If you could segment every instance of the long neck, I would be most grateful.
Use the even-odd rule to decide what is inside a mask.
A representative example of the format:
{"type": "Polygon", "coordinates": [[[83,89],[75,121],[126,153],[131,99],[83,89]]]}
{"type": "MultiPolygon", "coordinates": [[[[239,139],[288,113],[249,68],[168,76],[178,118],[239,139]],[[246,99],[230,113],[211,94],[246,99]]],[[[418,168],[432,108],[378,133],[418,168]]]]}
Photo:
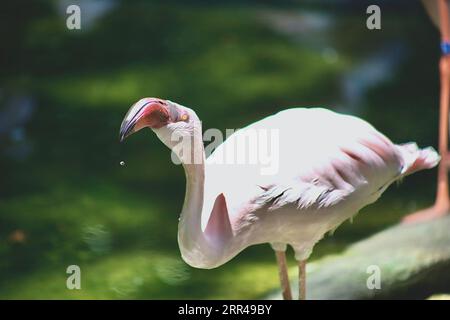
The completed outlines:
{"type": "Polygon", "coordinates": [[[193,145],[191,156],[187,162],[186,158],[181,158],[185,172],[186,178],[186,193],[182,211],[179,222],[178,233],[178,242],[183,259],[192,266],[202,268],[207,268],[211,266],[220,254],[211,244],[202,229],[201,224],[204,199],[205,173],[205,155],[202,138],[200,129],[200,133],[194,135],[192,143],[193,145]]]}

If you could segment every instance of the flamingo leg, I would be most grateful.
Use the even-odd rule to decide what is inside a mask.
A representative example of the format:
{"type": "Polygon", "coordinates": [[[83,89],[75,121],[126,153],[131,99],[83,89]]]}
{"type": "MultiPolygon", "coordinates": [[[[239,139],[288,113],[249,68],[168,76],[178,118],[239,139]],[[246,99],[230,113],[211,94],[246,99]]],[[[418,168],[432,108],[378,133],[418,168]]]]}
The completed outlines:
{"type": "Polygon", "coordinates": [[[292,295],[290,285],[287,268],[286,258],[285,251],[275,250],[276,257],[279,270],[279,275],[282,292],[283,299],[286,300],[292,300],[292,295]]]}
{"type": "Polygon", "coordinates": [[[447,0],[438,0],[440,20],[441,42],[443,52],[440,61],[440,81],[441,85],[440,94],[440,108],[439,131],[439,151],[441,158],[438,169],[438,177],[436,201],[433,207],[411,214],[403,218],[403,223],[414,223],[429,220],[443,216],[449,213],[450,208],[450,204],[448,180],[448,171],[450,164],[450,156],[448,150],[449,118],[450,86],[450,36],[449,9],[447,0]]]}
{"type": "Polygon", "coordinates": [[[299,276],[299,300],[305,300],[306,298],[306,260],[301,260],[299,261],[298,262],[299,272],[298,276],[299,276]]]}

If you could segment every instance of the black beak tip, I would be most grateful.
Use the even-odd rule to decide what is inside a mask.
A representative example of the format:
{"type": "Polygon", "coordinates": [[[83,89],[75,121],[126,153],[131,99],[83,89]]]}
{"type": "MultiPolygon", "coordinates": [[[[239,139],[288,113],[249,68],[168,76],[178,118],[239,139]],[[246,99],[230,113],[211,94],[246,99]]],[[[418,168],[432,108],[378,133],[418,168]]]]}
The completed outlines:
{"type": "Polygon", "coordinates": [[[123,127],[121,127],[119,135],[119,141],[122,142],[123,142],[126,137],[126,129],[125,131],[123,127]]]}
{"type": "Polygon", "coordinates": [[[123,142],[133,131],[134,126],[134,122],[132,121],[125,121],[127,122],[123,122],[120,129],[119,140],[121,142],[123,142]]]}

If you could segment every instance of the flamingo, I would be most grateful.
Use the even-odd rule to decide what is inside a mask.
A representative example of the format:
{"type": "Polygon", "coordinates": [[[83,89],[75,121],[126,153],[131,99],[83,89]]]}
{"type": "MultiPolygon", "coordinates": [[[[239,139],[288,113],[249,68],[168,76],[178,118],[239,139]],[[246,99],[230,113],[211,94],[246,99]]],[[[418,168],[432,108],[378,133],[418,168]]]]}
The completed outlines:
{"type": "MultiPolygon", "coordinates": [[[[414,172],[436,166],[440,159],[434,148],[419,149],[415,143],[396,145],[367,122],[354,116],[339,114],[323,108],[291,108],[267,117],[233,133],[206,158],[202,136],[202,125],[196,113],[191,109],[174,102],[157,98],[142,98],[130,108],[121,125],[120,140],[148,126],[166,146],[176,154],[184,168],[186,179],[186,192],[178,227],[178,242],[183,260],[192,267],[208,269],[217,267],[227,262],[248,246],[265,243],[269,243],[275,252],[278,267],[283,299],[292,299],[285,253],[288,245],[293,248],[299,269],[299,299],[306,299],[305,274],[306,262],[314,246],[326,233],[335,229],[344,221],[351,218],[363,207],[377,200],[390,184],[414,172]],[[274,172],[265,172],[263,163],[236,163],[223,160],[228,146],[243,145],[247,147],[242,150],[252,153],[256,144],[246,143],[253,132],[277,132],[276,139],[271,139],[269,144],[278,146],[271,149],[280,163],[274,172]],[[180,137],[187,143],[180,147],[180,137]]],[[[268,142],[261,139],[257,144],[262,149],[268,142]]]]}
{"type": "Polygon", "coordinates": [[[450,210],[450,202],[448,180],[448,170],[450,163],[450,155],[448,149],[449,119],[450,81],[450,29],[449,16],[450,10],[447,0],[421,0],[424,6],[433,23],[440,30],[441,36],[441,44],[442,54],[439,65],[441,86],[440,91],[440,108],[439,131],[439,152],[442,158],[438,168],[437,191],[435,203],[432,207],[410,214],[403,218],[403,223],[416,223],[426,221],[444,216],[448,214],[450,210]]]}

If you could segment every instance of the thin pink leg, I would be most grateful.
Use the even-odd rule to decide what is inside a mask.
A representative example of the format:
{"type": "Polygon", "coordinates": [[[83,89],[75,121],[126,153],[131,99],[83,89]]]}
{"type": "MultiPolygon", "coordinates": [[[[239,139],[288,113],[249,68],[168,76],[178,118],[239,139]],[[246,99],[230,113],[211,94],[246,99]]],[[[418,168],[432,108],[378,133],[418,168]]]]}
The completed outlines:
{"type": "MultiPolygon", "coordinates": [[[[416,212],[403,218],[402,223],[414,223],[431,220],[448,214],[450,210],[450,205],[448,179],[448,170],[450,162],[448,147],[449,121],[450,80],[450,54],[442,54],[439,67],[440,69],[440,80],[441,84],[440,103],[439,139],[439,150],[441,157],[441,161],[438,168],[438,177],[436,201],[433,207],[416,212]]],[[[450,28],[448,12],[448,2],[445,0],[438,0],[440,18],[441,42],[445,44],[450,44],[450,28]]]]}
{"type": "Polygon", "coordinates": [[[298,262],[299,268],[299,300],[305,300],[306,298],[306,260],[301,260],[298,262]]]}
{"type": "Polygon", "coordinates": [[[285,251],[275,251],[278,266],[279,270],[279,275],[281,286],[283,299],[286,300],[292,300],[292,295],[289,280],[287,268],[286,258],[285,251]]]}

